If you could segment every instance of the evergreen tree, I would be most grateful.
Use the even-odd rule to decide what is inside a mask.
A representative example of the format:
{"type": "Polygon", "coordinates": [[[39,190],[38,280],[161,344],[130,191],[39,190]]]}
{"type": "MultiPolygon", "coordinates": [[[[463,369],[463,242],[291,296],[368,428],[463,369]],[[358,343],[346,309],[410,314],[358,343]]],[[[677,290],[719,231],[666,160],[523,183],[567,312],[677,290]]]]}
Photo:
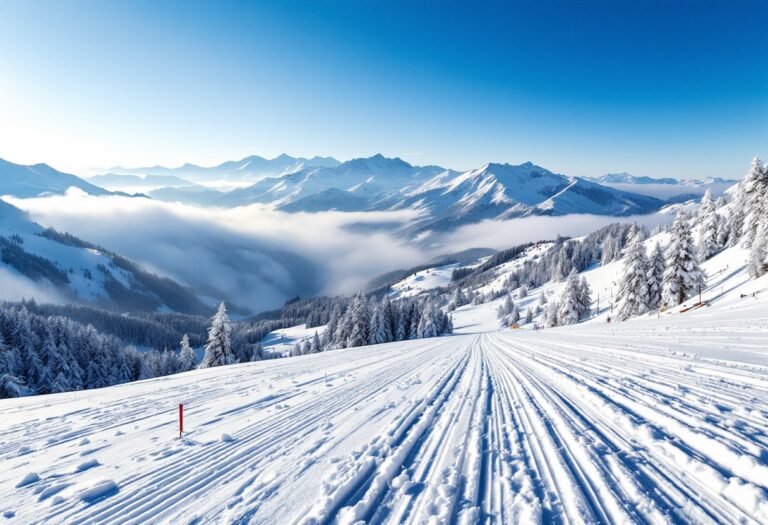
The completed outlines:
{"type": "Polygon", "coordinates": [[[434,337],[440,334],[436,322],[436,307],[432,301],[427,301],[421,314],[417,331],[417,338],[423,338],[434,337]]]}
{"type": "Polygon", "coordinates": [[[647,275],[648,289],[648,308],[655,309],[660,307],[662,298],[662,289],[663,275],[666,267],[664,253],[658,241],[654,248],[649,261],[649,266],[647,275]]]}
{"type": "Polygon", "coordinates": [[[592,297],[591,289],[585,277],[582,276],[580,286],[580,298],[581,314],[580,318],[588,318],[591,314],[591,309],[592,297]]]}
{"type": "Polygon", "coordinates": [[[513,311],[515,305],[510,295],[506,295],[504,300],[497,309],[497,319],[504,321],[507,316],[513,311]]]}
{"type": "Polygon", "coordinates": [[[744,214],[744,218],[741,233],[741,240],[744,247],[750,248],[755,237],[759,223],[762,206],[762,202],[766,195],[766,189],[768,189],[768,174],[764,168],[760,159],[756,156],[752,162],[751,168],[744,180],[742,181],[743,191],[740,195],[740,202],[736,204],[740,206],[744,214]]]}
{"type": "Polygon", "coordinates": [[[221,302],[216,313],[212,318],[212,322],[208,332],[208,339],[203,360],[201,364],[201,368],[205,368],[225,365],[234,363],[234,355],[231,348],[231,325],[226,310],[224,302],[221,302]]]}
{"type": "Polygon", "coordinates": [[[311,341],[309,353],[316,354],[314,353],[319,353],[321,350],[321,345],[319,336],[317,331],[315,331],[311,341]]]}
{"type": "Polygon", "coordinates": [[[644,244],[641,239],[638,228],[633,226],[629,244],[624,259],[624,268],[617,294],[619,304],[617,316],[620,321],[645,313],[649,308],[650,301],[649,297],[648,280],[649,265],[644,244]]]}
{"type": "Polygon", "coordinates": [[[699,258],[703,261],[709,258],[715,254],[720,250],[719,237],[720,222],[712,196],[711,191],[707,189],[702,199],[697,219],[697,225],[699,232],[699,258]]]}
{"type": "Polygon", "coordinates": [[[351,330],[347,339],[346,347],[357,347],[367,345],[370,340],[370,317],[367,303],[361,291],[355,298],[352,304],[350,316],[351,324],[351,330]]]}
{"type": "Polygon", "coordinates": [[[524,321],[527,325],[533,321],[533,313],[530,307],[529,306],[526,310],[524,321]]]}
{"type": "Polygon", "coordinates": [[[582,301],[581,286],[578,275],[575,269],[570,273],[564,289],[560,298],[557,312],[556,321],[556,325],[564,325],[573,324],[577,322],[581,319],[583,311],[582,301]]]}
{"type": "Polygon", "coordinates": [[[409,326],[409,339],[415,339],[419,337],[419,326],[421,321],[422,313],[420,309],[415,301],[410,301],[409,316],[410,321],[409,326]]]}
{"type": "Polygon", "coordinates": [[[385,295],[380,305],[381,317],[381,329],[383,333],[383,342],[390,342],[394,341],[397,321],[396,318],[396,314],[393,306],[388,296],[385,295]]]}
{"type": "Polygon", "coordinates": [[[374,305],[372,312],[370,324],[370,344],[381,344],[389,342],[387,322],[384,317],[382,308],[378,305],[374,305]]]}
{"type": "Polygon", "coordinates": [[[194,351],[190,345],[188,335],[185,333],[180,342],[179,363],[178,367],[180,372],[184,372],[194,370],[197,366],[197,360],[194,351]]]}
{"type": "Polygon", "coordinates": [[[671,231],[671,241],[666,253],[666,268],[663,275],[662,300],[665,305],[672,306],[680,304],[704,286],[704,277],[700,268],[689,226],[684,214],[678,213],[671,231]]]}
{"type": "Polygon", "coordinates": [[[459,308],[467,304],[467,299],[463,292],[462,287],[457,287],[454,293],[452,301],[453,309],[459,308]]]}
{"type": "Polygon", "coordinates": [[[23,390],[23,386],[21,380],[15,376],[9,373],[0,373],[0,399],[21,397],[23,390]]]}

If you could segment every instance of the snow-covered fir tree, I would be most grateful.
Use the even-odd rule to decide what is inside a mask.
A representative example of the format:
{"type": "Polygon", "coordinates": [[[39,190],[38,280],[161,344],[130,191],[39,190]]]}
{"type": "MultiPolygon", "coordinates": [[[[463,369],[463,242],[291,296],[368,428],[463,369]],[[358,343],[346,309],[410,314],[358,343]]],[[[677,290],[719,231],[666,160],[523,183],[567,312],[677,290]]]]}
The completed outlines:
{"type": "Polygon", "coordinates": [[[647,276],[648,290],[648,308],[655,309],[661,307],[662,295],[662,289],[663,277],[666,266],[664,253],[659,243],[657,241],[650,256],[647,276]]]}
{"type": "Polygon", "coordinates": [[[459,285],[454,292],[452,300],[452,309],[456,309],[468,304],[468,300],[465,295],[461,287],[459,285]]]}
{"type": "Polygon", "coordinates": [[[432,301],[427,301],[427,302],[420,318],[417,330],[417,337],[420,338],[436,337],[440,333],[437,315],[437,309],[435,305],[432,301]]]}
{"type": "Polygon", "coordinates": [[[740,235],[742,245],[747,248],[750,248],[757,232],[762,208],[762,202],[766,196],[766,190],[768,190],[768,171],[764,167],[761,160],[757,157],[754,157],[750,170],[740,186],[744,188],[739,194],[740,199],[737,203],[737,208],[740,207],[743,211],[744,217],[740,235]]]}
{"type": "Polygon", "coordinates": [[[221,302],[212,320],[211,325],[208,331],[208,339],[205,349],[204,357],[201,364],[201,368],[205,368],[225,365],[234,363],[234,356],[231,346],[231,325],[226,310],[224,302],[221,302]]]}
{"type": "Polygon", "coordinates": [[[578,274],[575,269],[569,275],[564,289],[558,302],[558,307],[556,317],[556,325],[562,325],[574,324],[582,318],[583,312],[582,294],[581,283],[578,274]]]}
{"type": "Polygon", "coordinates": [[[504,320],[507,315],[511,313],[515,305],[510,295],[506,295],[504,300],[497,309],[497,318],[500,320],[504,320]]]}
{"type": "Polygon", "coordinates": [[[532,323],[534,314],[530,306],[526,309],[524,320],[525,324],[532,323]]]}
{"type": "Polygon", "coordinates": [[[388,335],[388,329],[386,321],[383,314],[383,308],[381,308],[377,305],[374,305],[370,319],[371,326],[370,327],[370,344],[381,344],[389,342],[391,339],[388,335]]]}
{"type": "Polygon", "coordinates": [[[707,260],[719,251],[721,247],[719,240],[720,221],[711,192],[708,188],[702,198],[696,222],[700,240],[699,243],[699,256],[701,261],[707,260]]]}
{"type": "Polygon", "coordinates": [[[180,342],[179,363],[179,371],[182,372],[189,371],[197,368],[197,360],[194,352],[190,344],[188,335],[185,333],[180,342]]]}
{"type": "Polygon", "coordinates": [[[592,310],[591,306],[592,300],[592,292],[590,287],[585,277],[583,275],[580,282],[580,298],[581,314],[580,319],[589,318],[592,314],[592,310]]]}
{"type": "Polygon", "coordinates": [[[354,299],[349,311],[350,325],[350,329],[346,344],[347,348],[363,346],[368,344],[370,340],[370,317],[367,302],[361,291],[354,299]]]}
{"type": "Polygon", "coordinates": [[[668,306],[679,305],[689,297],[704,287],[704,276],[700,268],[698,258],[688,222],[684,213],[678,213],[671,230],[671,241],[667,249],[665,259],[665,269],[662,281],[662,303],[668,306]]]}
{"type": "Polygon", "coordinates": [[[644,243],[637,226],[633,226],[628,247],[625,254],[623,272],[619,282],[619,286],[617,294],[618,307],[617,316],[619,320],[625,320],[644,313],[649,310],[650,306],[648,280],[649,264],[644,243]]]}
{"type": "Polygon", "coordinates": [[[309,353],[316,354],[314,353],[319,353],[321,350],[321,345],[319,336],[317,331],[315,331],[311,341],[309,353]]]}

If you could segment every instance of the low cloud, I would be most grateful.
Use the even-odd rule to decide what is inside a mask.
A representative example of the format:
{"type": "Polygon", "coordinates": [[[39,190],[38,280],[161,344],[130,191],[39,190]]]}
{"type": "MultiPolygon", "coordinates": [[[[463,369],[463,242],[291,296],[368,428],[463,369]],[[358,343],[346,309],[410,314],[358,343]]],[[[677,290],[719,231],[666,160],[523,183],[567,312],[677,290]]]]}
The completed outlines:
{"type": "Polygon", "coordinates": [[[449,248],[454,251],[478,247],[485,247],[503,249],[527,242],[552,239],[559,235],[573,237],[585,235],[611,223],[635,223],[651,228],[671,220],[670,215],[663,213],[624,217],[603,216],[583,214],[577,214],[562,216],[534,216],[512,219],[504,221],[487,220],[474,224],[463,226],[452,232],[440,235],[435,239],[435,243],[449,248]]]}
{"type": "Polygon", "coordinates": [[[113,196],[94,197],[75,189],[65,195],[28,199],[5,197],[8,202],[29,212],[33,220],[98,244],[138,262],[156,273],[174,278],[210,295],[212,301],[224,295],[232,301],[255,310],[279,306],[287,297],[320,293],[351,293],[359,289],[370,279],[393,268],[405,267],[423,262],[425,254],[418,249],[401,243],[376,225],[401,223],[414,217],[412,212],[354,213],[331,212],[312,214],[303,213],[289,214],[260,205],[228,209],[203,208],[176,203],[167,203],[148,199],[113,196]]]}
{"type": "MultiPolygon", "coordinates": [[[[417,216],[413,211],[380,212],[284,213],[259,204],[231,209],[205,208],[181,204],[118,196],[90,196],[78,190],[70,190],[66,195],[27,199],[4,197],[7,201],[29,212],[35,222],[70,233],[137,261],[151,271],[176,279],[209,297],[211,303],[224,298],[255,311],[277,307],[290,297],[317,294],[349,294],[361,289],[370,279],[397,268],[406,268],[425,262],[434,256],[479,247],[502,249],[525,242],[554,238],[558,235],[580,236],[612,222],[636,222],[651,227],[670,220],[669,215],[659,214],[622,218],[588,215],[519,218],[506,221],[486,221],[462,227],[452,232],[432,235],[429,249],[422,243],[407,243],[391,234],[394,225],[408,223],[417,216]]],[[[29,297],[32,291],[16,288],[14,298],[29,297]]]]}
{"type": "Polygon", "coordinates": [[[2,283],[2,300],[13,301],[20,301],[26,299],[34,299],[40,302],[53,303],[65,303],[64,299],[51,287],[33,282],[17,274],[11,269],[6,267],[0,266],[0,283],[2,283]]]}

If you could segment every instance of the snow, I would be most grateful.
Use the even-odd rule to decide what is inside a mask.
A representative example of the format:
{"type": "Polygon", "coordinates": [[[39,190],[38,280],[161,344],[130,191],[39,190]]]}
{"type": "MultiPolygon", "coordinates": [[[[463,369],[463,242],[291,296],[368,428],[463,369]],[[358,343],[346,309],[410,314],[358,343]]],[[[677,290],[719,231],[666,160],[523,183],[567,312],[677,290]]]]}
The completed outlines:
{"type": "MultiPolygon", "coordinates": [[[[398,523],[665,522],[763,522],[768,520],[768,465],[766,456],[768,417],[768,278],[742,282],[737,276],[715,280],[731,290],[707,308],[610,324],[599,321],[541,331],[500,331],[468,320],[493,310],[487,305],[460,308],[455,316],[464,334],[214,368],[97,390],[0,401],[0,511],[13,523],[326,523],[398,523]],[[185,435],[178,438],[176,403],[185,402],[185,435]]],[[[728,250],[706,264],[727,266],[738,251],[728,250]]]]}
{"type": "Polygon", "coordinates": [[[433,289],[443,287],[450,284],[453,270],[458,268],[462,265],[456,264],[449,264],[420,271],[410,275],[392,286],[391,298],[411,297],[433,289]]]}
{"type": "Polygon", "coordinates": [[[275,330],[266,335],[260,344],[261,344],[266,353],[286,356],[290,354],[296,344],[311,340],[315,333],[322,335],[325,329],[325,325],[311,328],[307,328],[305,324],[293,326],[281,329],[275,330]]]}

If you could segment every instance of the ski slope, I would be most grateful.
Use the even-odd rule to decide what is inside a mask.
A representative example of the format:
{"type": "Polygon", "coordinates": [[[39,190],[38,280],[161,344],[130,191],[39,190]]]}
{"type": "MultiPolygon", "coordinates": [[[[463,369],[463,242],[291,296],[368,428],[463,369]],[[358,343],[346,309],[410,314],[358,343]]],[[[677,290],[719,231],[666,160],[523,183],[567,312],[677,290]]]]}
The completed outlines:
{"type": "Polygon", "coordinates": [[[7,523],[265,523],[491,523],[690,523],[768,523],[768,303],[758,297],[724,308],[714,307],[682,315],[610,324],[587,324],[541,331],[510,331],[426,339],[203,370],[99,390],[0,401],[0,513],[7,523]],[[177,402],[185,403],[185,438],[178,439],[177,402]]]}

